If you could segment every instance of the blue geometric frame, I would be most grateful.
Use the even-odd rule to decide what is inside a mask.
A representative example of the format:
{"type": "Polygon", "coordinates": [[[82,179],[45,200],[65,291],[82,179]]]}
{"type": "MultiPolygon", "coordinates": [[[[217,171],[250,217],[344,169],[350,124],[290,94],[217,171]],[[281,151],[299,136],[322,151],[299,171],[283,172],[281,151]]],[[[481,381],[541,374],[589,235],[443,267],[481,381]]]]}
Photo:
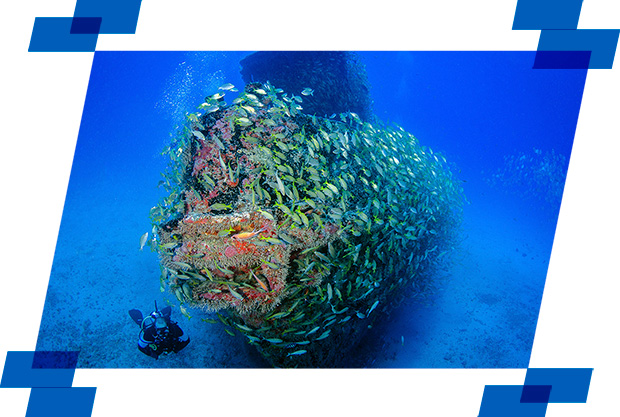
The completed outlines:
{"type": "MultiPolygon", "coordinates": [[[[583,0],[518,0],[512,30],[541,30],[533,69],[612,69],[620,30],[585,30],[577,28],[583,0]]],[[[26,417],[57,415],[71,417],[91,416],[96,388],[71,386],[79,352],[8,352],[0,384],[0,388],[31,388],[31,392],[26,417]]],[[[37,17],[34,23],[28,52],[94,52],[99,34],[135,34],[142,0],[77,0],[74,17],[37,17]]],[[[502,416],[507,417],[535,417],[544,416],[549,403],[582,403],[586,402],[593,369],[529,368],[523,385],[489,385],[485,388],[478,417],[502,416]]]]}
{"type": "Polygon", "coordinates": [[[73,379],[79,352],[69,351],[36,352],[26,351],[8,351],[0,384],[0,388],[31,388],[26,417],[47,417],[52,416],[75,417],[86,417],[91,416],[96,391],[96,387],[72,387],[73,379]]]}
{"type": "Polygon", "coordinates": [[[29,47],[29,52],[95,52],[98,34],[135,34],[141,4],[141,0],[77,0],[76,6],[73,17],[36,17],[29,47]]]}
{"type": "Polygon", "coordinates": [[[512,30],[542,30],[533,69],[608,69],[612,68],[620,30],[595,30],[577,29],[582,4],[583,0],[519,0],[517,6],[512,30]]]}
{"type": "Polygon", "coordinates": [[[478,417],[545,417],[548,403],[586,403],[593,368],[528,368],[524,385],[489,385],[485,387],[478,417]]]}

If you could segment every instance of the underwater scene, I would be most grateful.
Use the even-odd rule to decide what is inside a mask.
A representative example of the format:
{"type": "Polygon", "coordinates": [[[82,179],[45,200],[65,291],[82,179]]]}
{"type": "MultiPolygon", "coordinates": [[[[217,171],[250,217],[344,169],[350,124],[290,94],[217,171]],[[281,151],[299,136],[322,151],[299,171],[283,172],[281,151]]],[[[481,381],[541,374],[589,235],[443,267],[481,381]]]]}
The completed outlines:
{"type": "Polygon", "coordinates": [[[36,349],[79,351],[78,368],[526,368],[529,362],[587,70],[532,70],[535,52],[288,52],[95,52],[36,349]]]}

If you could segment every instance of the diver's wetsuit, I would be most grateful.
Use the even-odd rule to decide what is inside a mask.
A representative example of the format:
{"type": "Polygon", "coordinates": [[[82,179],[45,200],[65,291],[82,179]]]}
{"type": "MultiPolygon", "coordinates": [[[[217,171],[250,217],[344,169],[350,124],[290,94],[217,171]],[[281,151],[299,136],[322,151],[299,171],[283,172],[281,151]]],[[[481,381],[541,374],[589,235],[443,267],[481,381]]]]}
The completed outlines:
{"type": "Polygon", "coordinates": [[[139,350],[145,354],[156,359],[162,354],[167,354],[171,352],[177,353],[189,343],[190,339],[177,324],[171,320],[169,311],[166,311],[167,314],[159,315],[159,320],[165,320],[165,326],[156,326],[154,320],[147,320],[153,316],[149,316],[141,323],[141,331],[139,336],[138,345],[139,350]]]}

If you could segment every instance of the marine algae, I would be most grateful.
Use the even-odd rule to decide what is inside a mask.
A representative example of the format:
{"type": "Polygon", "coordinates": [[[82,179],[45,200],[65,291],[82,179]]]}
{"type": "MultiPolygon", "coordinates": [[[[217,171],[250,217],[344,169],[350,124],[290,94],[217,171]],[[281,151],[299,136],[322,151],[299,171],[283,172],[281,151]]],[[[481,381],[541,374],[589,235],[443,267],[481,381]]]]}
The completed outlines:
{"type": "MultiPolygon", "coordinates": [[[[151,212],[154,236],[151,246],[159,253],[162,269],[162,281],[182,304],[216,313],[228,333],[241,332],[274,367],[335,367],[358,342],[372,322],[408,297],[420,295],[454,243],[463,207],[462,189],[450,170],[444,157],[421,145],[415,137],[399,127],[389,127],[362,121],[354,112],[343,113],[327,118],[303,113],[303,98],[288,94],[266,82],[248,84],[231,106],[223,102],[223,92],[207,98],[200,112],[189,115],[187,125],[166,150],[171,162],[160,184],[169,192],[151,212]]],[[[228,83],[221,90],[233,90],[228,83]]]]}

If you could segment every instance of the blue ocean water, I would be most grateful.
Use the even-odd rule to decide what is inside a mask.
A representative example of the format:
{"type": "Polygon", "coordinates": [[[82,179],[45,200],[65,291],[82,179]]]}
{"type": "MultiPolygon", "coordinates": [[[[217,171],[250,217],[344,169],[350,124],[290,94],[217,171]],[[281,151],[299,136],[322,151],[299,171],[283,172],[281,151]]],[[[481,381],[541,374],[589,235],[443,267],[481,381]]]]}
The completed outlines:
{"type": "MultiPolygon", "coordinates": [[[[460,237],[450,261],[437,279],[437,290],[424,303],[408,301],[375,326],[342,367],[437,368],[485,367],[524,368],[528,365],[560,204],[560,200],[586,76],[586,70],[532,70],[535,52],[359,52],[368,74],[375,114],[386,123],[396,123],[415,135],[422,144],[445,155],[462,183],[467,200],[460,237]]],[[[138,250],[140,236],[151,229],[149,211],[164,193],[157,186],[168,160],[160,154],[185,117],[226,81],[242,87],[239,62],[249,52],[96,52],[90,79],[36,350],[80,350],[78,366],[100,368],[155,367],[263,367],[267,364],[241,336],[231,337],[219,326],[201,322],[204,313],[195,310],[189,320],[174,309],[173,317],[193,340],[182,352],[154,361],[136,349],[138,329],[126,312],[133,307],[149,313],[155,301],[164,306],[164,296],[159,289],[159,266],[156,253],[138,250]]]]}

